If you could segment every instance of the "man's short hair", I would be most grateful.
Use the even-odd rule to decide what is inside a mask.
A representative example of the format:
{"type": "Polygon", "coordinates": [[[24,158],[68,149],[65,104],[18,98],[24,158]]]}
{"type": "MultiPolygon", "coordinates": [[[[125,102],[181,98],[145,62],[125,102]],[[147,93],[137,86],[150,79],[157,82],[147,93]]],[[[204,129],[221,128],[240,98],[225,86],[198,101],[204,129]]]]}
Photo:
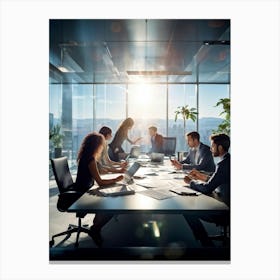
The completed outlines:
{"type": "Polygon", "coordinates": [[[109,127],[105,126],[103,126],[99,131],[99,133],[103,135],[105,137],[109,134],[113,133],[112,132],[112,131],[109,127]]]}
{"type": "Polygon", "coordinates": [[[200,140],[200,134],[198,132],[194,131],[187,133],[186,135],[191,137],[194,141],[196,138],[199,142],[200,140]]]}
{"type": "Polygon", "coordinates": [[[227,135],[223,133],[219,133],[221,134],[215,134],[211,135],[210,139],[218,146],[221,145],[226,153],[229,149],[230,145],[230,137],[227,135]]]}
{"type": "Polygon", "coordinates": [[[153,126],[151,126],[150,125],[149,130],[154,130],[152,131],[157,132],[157,127],[153,126]]]}

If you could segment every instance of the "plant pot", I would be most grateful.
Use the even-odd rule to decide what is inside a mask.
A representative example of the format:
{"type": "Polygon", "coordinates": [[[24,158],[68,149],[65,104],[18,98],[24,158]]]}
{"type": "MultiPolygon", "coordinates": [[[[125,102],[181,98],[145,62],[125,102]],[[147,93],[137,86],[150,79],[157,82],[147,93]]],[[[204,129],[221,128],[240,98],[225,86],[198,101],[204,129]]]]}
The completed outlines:
{"type": "Polygon", "coordinates": [[[55,153],[54,157],[57,158],[62,157],[62,148],[56,148],[54,149],[55,153]]]}

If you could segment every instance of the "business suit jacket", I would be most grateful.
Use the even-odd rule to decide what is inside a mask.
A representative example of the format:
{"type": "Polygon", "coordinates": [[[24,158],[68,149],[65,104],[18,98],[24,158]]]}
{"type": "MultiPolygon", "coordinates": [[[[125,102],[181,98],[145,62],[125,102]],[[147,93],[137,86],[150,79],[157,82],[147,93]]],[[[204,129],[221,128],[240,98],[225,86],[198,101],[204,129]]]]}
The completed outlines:
{"type": "Polygon", "coordinates": [[[230,204],[230,154],[228,153],[226,154],[225,154],[223,159],[217,164],[215,172],[212,175],[209,180],[205,183],[197,183],[191,180],[190,187],[191,188],[200,192],[204,194],[211,194],[214,190],[218,191],[220,199],[224,202],[229,206],[230,204]]]}
{"type": "Polygon", "coordinates": [[[152,147],[150,151],[150,152],[161,153],[163,153],[163,136],[159,134],[156,134],[154,140],[152,137],[151,140],[152,147]]]}
{"type": "Polygon", "coordinates": [[[193,149],[190,149],[185,160],[184,160],[179,163],[183,164],[183,170],[188,170],[192,169],[203,170],[207,172],[214,172],[216,167],[215,166],[214,160],[212,154],[211,150],[210,152],[210,147],[200,142],[200,144],[198,152],[199,154],[197,164],[195,162],[195,154],[193,149]]]}

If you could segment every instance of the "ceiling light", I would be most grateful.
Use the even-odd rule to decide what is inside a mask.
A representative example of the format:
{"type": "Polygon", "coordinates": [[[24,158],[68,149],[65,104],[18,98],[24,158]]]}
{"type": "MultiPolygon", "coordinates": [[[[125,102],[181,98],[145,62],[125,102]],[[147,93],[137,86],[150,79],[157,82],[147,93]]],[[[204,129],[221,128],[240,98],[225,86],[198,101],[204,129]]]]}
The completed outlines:
{"type": "Polygon", "coordinates": [[[69,54],[65,48],[62,48],[61,51],[61,62],[59,66],[56,67],[62,72],[65,73],[79,73],[84,72],[83,70],[77,63],[69,54]]]}
{"type": "Polygon", "coordinates": [[[203,44],[206,45],[230,45],[230,41],[228,40],[209,40],[207,41],[203,41],[203,44]]]}
{"type": "Polygon", "coordinates": [[[161,76],[178,75],[192,75],[192,72],[190,71],[127,71],[128,76],[129,75],[152,76],[161,76]]]}

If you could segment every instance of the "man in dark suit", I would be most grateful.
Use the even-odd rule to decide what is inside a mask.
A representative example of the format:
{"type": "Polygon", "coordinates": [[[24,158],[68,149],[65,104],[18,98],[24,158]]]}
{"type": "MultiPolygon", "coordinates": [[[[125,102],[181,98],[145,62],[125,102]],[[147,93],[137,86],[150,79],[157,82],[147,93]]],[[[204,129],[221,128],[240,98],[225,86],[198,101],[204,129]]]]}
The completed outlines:
{"type": "Polygon", "coordinates": [[[198,132],[194,131],[187,134],[186,135],[186,141],[188,145],[190,148],[188,153],[186,157],[183,161],[180,162],[176,160],[171,160],[172,163],[177,169],[188,170],[194,169],[206,171],[211,173],[215,171],[215,165],[212,154],[210,150],[210,147],[200,142],[200,136],[198,132]]]}
{"type": "MultiPolygon", "coordinates": [[[[210,195],[226,204],[230,207],[230,155],[228,151],[230,146],[230,137],[224,134],[211,135],[211,150],[214,157],[220,157],[220,160],[217,165],[214,173],[210,176],[200,172],[196,170],[191,171],[188,176],[185,176],[184,180],[189,186],[189,187],[206,195],[210,195]],[[200,180],[201,182],[193,181],[195,180],[200,180]]],[[[229,225],[229,216],[213,215],[206,215],[197,214],[193,215],[183,215],[191,227],[196,238],[200,240],[202,244],[208,246],[213,244],[208,238],[207,232],[205,230],[199,219],[205,220],[209,222],[213,222],[217,223],[221,222],[225,223],[227,221],[229,225]],[[224,220],[228,219],[228,221],[224,220]]]]}
{"type": "Polygon", "coordinates": [[[162,135],[158,134],[157,131],[157,127],[153,126],[152,126],[150,127],[149,128],[149,134],[151,137],[151,141],[152,147],[150,151],[150,153],[154,152],[155,153],[163,153],[163,139],[162,135]]]}

